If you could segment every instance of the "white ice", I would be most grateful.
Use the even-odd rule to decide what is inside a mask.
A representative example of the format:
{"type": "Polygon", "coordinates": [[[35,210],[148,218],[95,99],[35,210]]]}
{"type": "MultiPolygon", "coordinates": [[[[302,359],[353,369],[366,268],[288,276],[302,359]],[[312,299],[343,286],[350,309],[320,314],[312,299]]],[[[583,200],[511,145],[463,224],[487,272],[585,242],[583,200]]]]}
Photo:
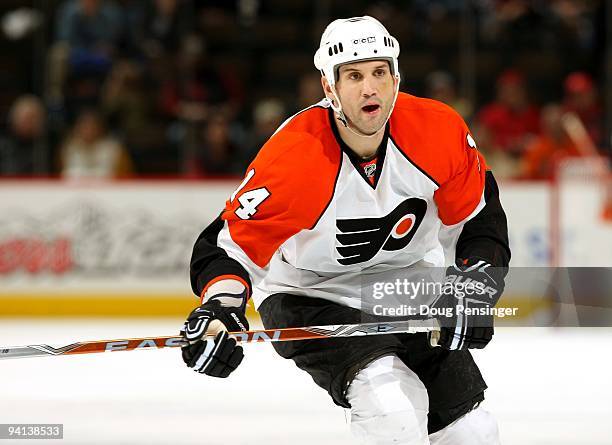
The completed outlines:
{"type": "MultiPolygon", "coordinates": [[[[214,379],[197,374],[183,366],[178,349],[153,350],[45,358],[31,358],[0,361],[0,423],[64,423],[64,441],[48,441],[52,444],[118,444],[291,445],[341,445],[353,443],[344,410],[334,405],[327,395],[289,361],[276,356],[270,344],[247,345],[244,364],[229,379],[214,379]]],[[[612,445],[612,329],[498,328],[493,344],[474,354],[489,385],[484,406],[497,416],[504,445],[612,445]]],[[[171,335],[176,333],[180,320],[123,321],[91,320],[27,320],[2,320],[0,326],[0,347],[42,343],[59,346],[81,340],[171,335]]]]}

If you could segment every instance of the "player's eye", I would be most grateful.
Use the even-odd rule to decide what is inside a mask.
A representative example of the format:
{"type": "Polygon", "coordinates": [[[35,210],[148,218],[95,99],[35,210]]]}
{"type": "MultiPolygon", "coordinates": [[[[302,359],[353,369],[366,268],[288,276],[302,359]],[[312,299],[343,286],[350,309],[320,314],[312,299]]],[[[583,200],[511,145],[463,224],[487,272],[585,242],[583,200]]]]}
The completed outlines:
{"type": "Polygon", "coordinates": [[[348,77],[349,77],[350,80],[359,80],[361,78],[361,74],[356,72],[351,72],[353,73],[350,73],[348,77]]]}
{"type": "Polygon", "coordinates": [[[374,74],[378,77],[382,77],[385,76],[386,72],[386,70],[382,69],[377,69],[374,74]]]}

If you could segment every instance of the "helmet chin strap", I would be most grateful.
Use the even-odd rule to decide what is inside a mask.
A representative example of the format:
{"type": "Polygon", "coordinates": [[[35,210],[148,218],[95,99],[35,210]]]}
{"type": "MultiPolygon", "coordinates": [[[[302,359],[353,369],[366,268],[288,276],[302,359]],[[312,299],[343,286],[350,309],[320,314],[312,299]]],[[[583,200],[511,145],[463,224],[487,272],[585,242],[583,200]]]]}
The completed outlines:
{"type": "Polygon", "coordinates": [[[336,114],[337,117],[348,130],[357,136],[369,138],[375,137],[380,131],[384,129],[392,113],[399,91],[399,77],[393,77],[397,80],[393,100],[389,111],[383,123],[377,130],[370,134],[363,133],[357,128],[351,128],[354,126],[349,125],[349,121],[342,109],[342,106],[335,88],[335,85],[329,85],[333,96],[333,100],[328,99],[331,107],[336,114]]]}

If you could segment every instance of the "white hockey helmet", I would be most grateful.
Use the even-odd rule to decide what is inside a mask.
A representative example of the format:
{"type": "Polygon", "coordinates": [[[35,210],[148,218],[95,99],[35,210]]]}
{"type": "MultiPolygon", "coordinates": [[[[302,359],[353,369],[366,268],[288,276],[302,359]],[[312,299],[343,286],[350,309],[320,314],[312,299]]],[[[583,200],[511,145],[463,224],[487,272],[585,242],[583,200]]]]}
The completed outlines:
{"type": "Polygon", "coordinates": [[[339,66],[348,63],[367,60],[375,60],[379,59],[386,60],[390,63],[391,72],[399,82],[400,77],[398,63],[398,58],[400,49],[398,42],[377,19],[369,16],[364,16],[345,19],[337,19],[330,23],[325,30],[322,36],[319,49],[315,52],[314,61],[315,67],[319,70],[333,88],[336,82],[339,66]]]}

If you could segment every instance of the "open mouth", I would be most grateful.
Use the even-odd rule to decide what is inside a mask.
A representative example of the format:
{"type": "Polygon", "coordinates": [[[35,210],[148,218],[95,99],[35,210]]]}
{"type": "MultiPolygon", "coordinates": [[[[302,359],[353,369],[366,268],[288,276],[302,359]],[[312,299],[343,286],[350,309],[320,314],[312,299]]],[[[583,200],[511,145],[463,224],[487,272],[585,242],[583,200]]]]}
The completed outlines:
{"type": "Polygon", "coordinates": [[[380,105],[376,104],[371,104],[373,105],[367,105],[362,107],[362,110],[367,113],[370,114],[376,113],[380,108],[380,105]]]}

